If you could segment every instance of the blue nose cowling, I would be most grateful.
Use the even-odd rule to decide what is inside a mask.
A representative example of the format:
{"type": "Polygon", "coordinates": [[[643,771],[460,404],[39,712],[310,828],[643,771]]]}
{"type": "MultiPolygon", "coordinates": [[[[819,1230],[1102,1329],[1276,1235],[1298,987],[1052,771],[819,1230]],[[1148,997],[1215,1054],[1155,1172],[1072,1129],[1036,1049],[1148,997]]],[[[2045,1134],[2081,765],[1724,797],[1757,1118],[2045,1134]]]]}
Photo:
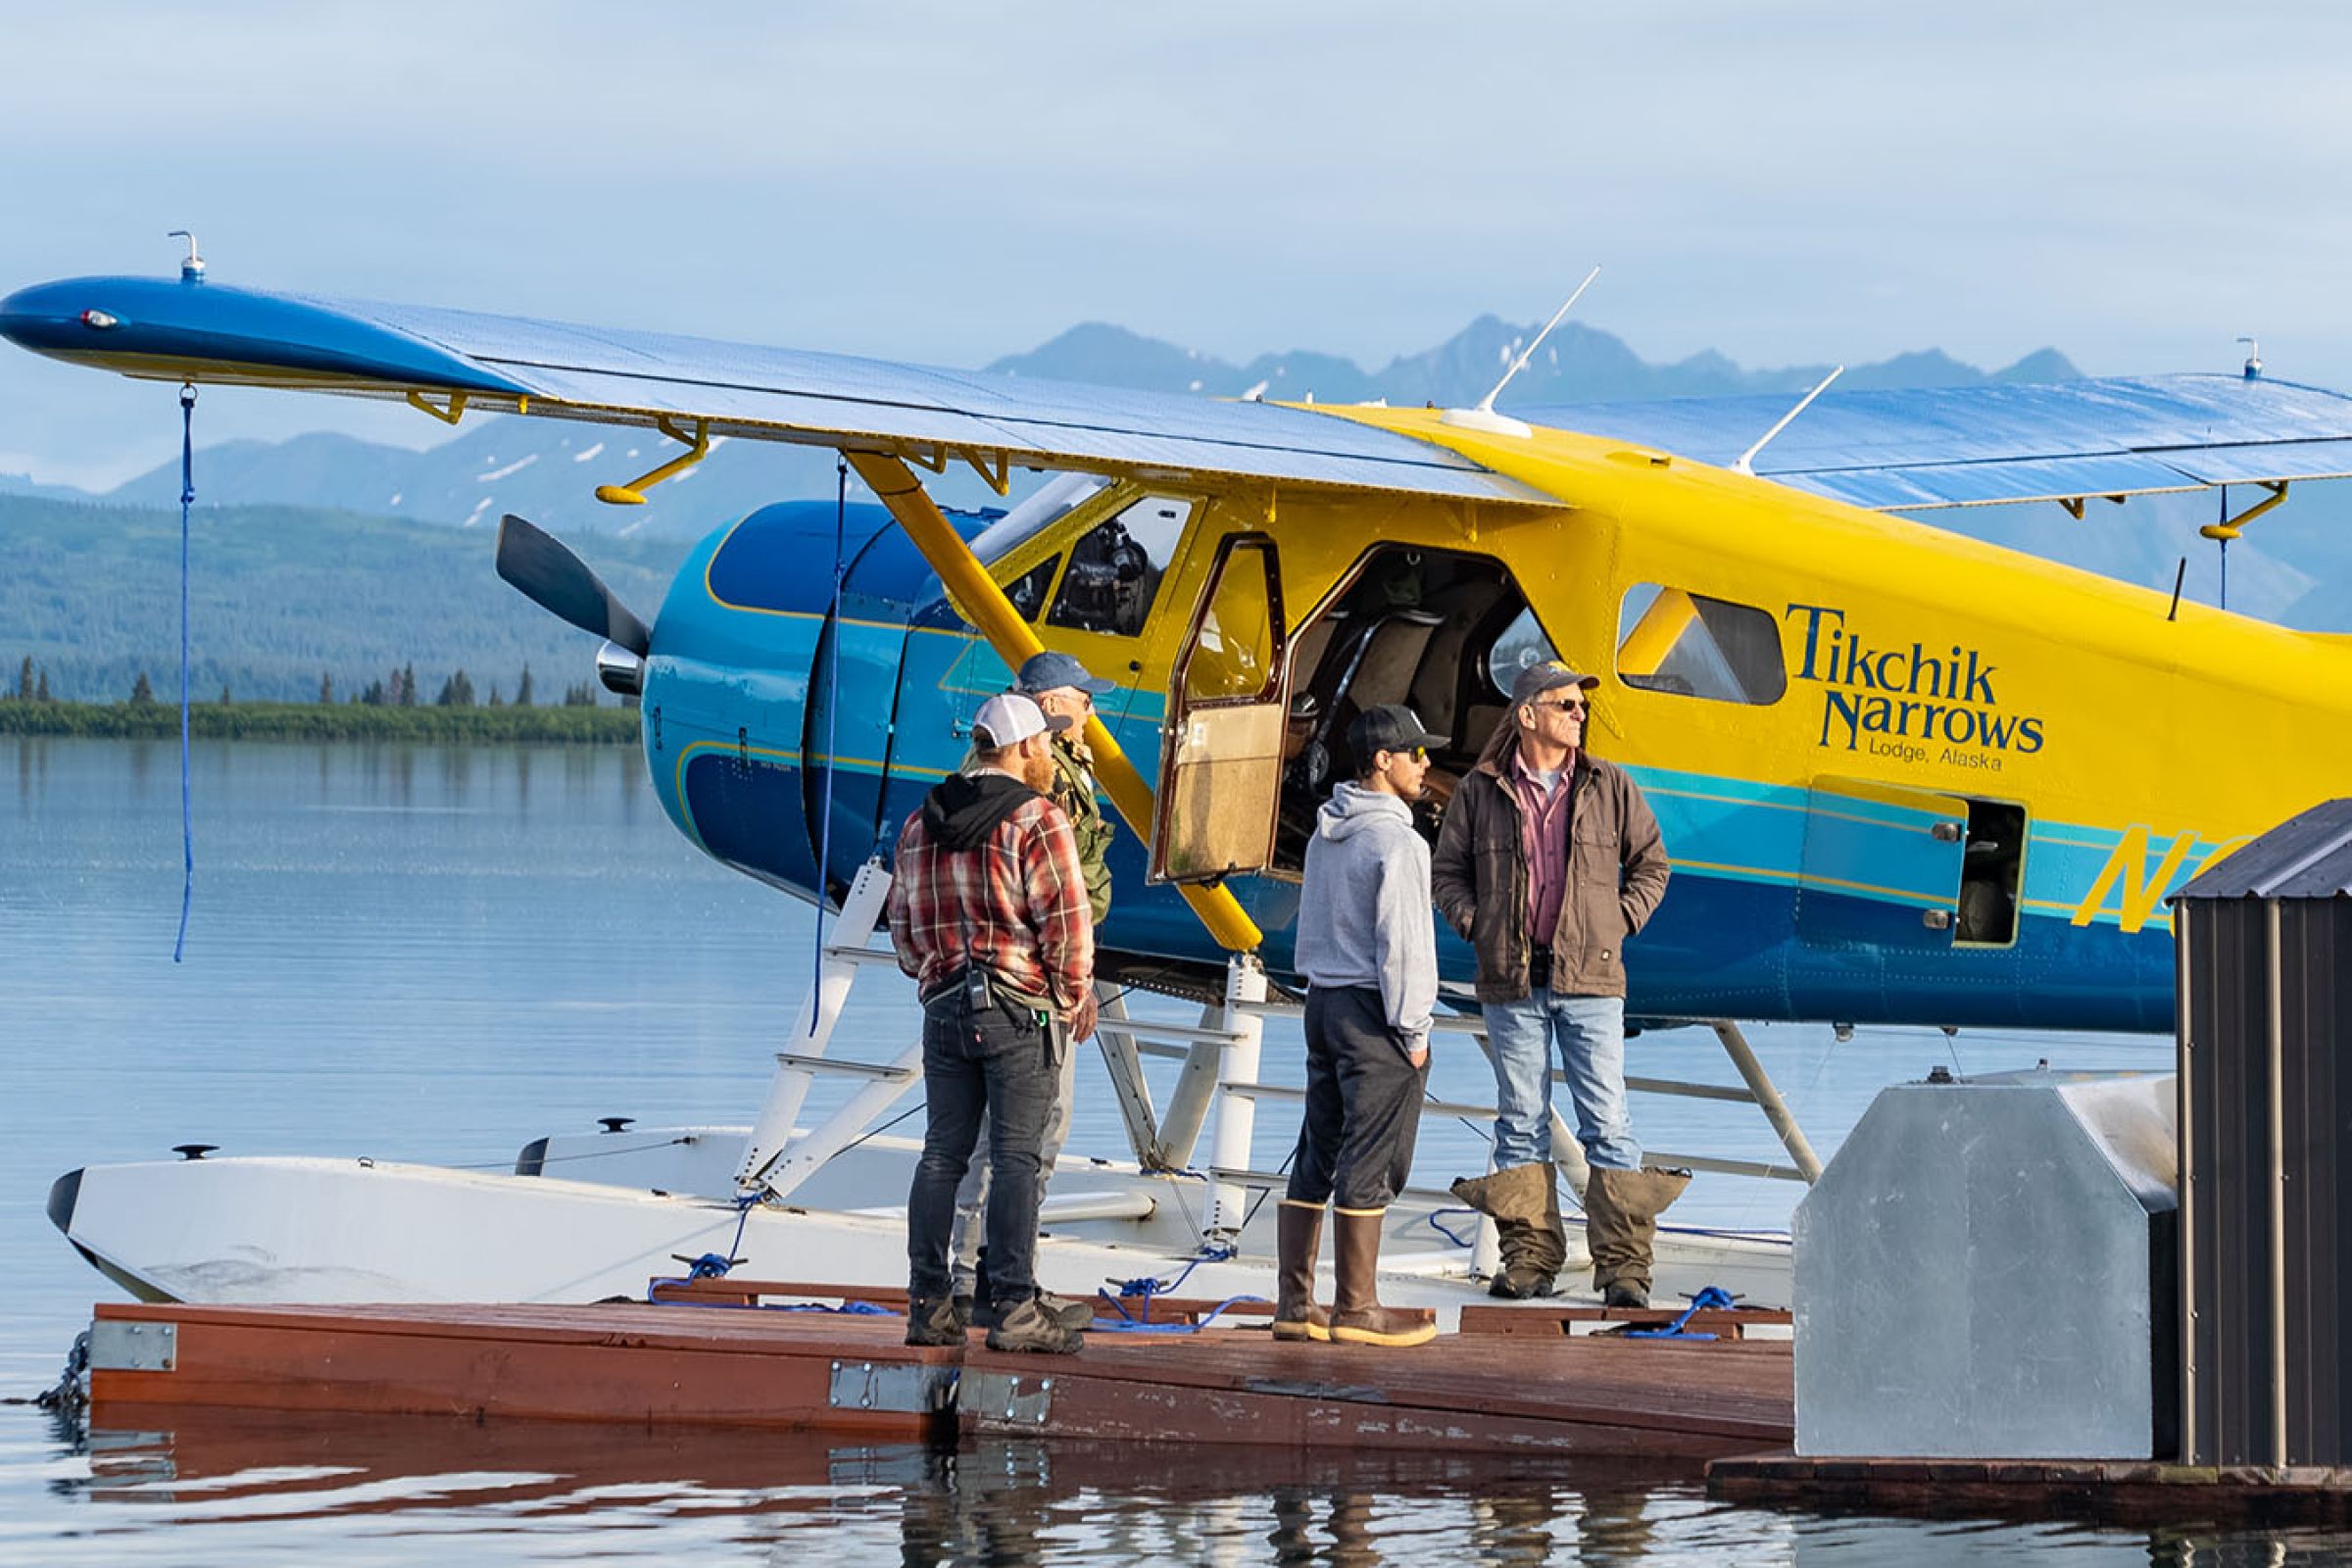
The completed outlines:
{"type": "Polygon", "coordinates": [[[662,606],[647,672],[645,745],[657,792],[679,829],[717,860],[811,900],[819,895],[818,855],[826,857],[825,897],[836,901],[858,866],[895,834],[898,791],[889,788],[888,767],[906,641],[915,606],[937,597],[936,581],[881,507],[808,502],[769,505],[704,542],[683,565],[662,606]],[[832,616],[837,538],[844,578],[841,615],[832,616]]]}

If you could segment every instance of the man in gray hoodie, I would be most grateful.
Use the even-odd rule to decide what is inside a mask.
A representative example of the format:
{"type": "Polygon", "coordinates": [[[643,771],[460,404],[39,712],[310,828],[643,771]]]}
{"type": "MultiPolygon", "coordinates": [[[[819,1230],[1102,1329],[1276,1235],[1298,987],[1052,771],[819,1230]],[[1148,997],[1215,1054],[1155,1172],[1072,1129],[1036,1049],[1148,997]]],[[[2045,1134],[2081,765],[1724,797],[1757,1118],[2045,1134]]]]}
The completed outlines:
{"type": "Polygon", "coordinates": [[[1429,847],[1415,829],[1409,804],[1421,795],[1429,764],[1425,748],[1444,744],[1406,707],[1383,705],[1364,711],[1349,729],[1349,747],[1364,768],[1356,782],[1340,784],[1322,808],[1305,854],[1295,960],[1310,986],[1305,1014],[1307,1084],[1303,1123],[1278,1220],[1277,1338],[1410,1347],[1435,1338],[1435,1324],[1379,1306],[1374,1280],[1385,1211],[1406,1179],[1418,1131],[1437,978],[1429,847]],[[1335,1215],[1336,1294],[1328,1316],[1313,1303],[1314,1273],[1325,1204],[1335,1215]]]}

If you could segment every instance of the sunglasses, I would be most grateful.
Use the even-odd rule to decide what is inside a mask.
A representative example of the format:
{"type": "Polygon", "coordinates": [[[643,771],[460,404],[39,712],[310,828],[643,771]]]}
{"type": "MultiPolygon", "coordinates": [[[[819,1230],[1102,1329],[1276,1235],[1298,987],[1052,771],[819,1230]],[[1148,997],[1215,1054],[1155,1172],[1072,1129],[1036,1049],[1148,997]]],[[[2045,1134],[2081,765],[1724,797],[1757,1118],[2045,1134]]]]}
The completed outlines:
{"type": "Polygon", "coordinates": [[[1581,715],[1589,711],[1589,705],[1580,699],[1555,702],[1532,701],[1528,706],[1542,710],[1556,710],[1564,712],[1581,715]]]}
{"type": "Polygon", "coordinates": [[[1403,757],[1415,761],[1426,761],[1428,758],[1427,747],[1416,746],[1408,750],[1382,748],[1381,750],[1394,757],[1403,757]]]}

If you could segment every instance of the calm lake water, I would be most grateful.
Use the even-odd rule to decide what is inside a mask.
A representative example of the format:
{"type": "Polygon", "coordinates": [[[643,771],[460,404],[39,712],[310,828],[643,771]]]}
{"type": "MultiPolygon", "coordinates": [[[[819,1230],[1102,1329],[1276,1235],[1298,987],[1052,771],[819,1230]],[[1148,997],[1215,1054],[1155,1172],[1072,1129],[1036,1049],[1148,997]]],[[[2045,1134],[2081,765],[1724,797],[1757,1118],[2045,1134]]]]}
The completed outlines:
{"type": "MultiPolygon", "coordinates": [[[[41,1205],[51,1179],[79,1164],[162,1157],[177,1143],[217,1143],[224,1152],[363,1154],[506,1168],[529,1138],[622,1113],[649,1123],[749,1120],[810,971],[812,921],[807,908],[701,858],[662,817],[633,751],[219,744],[196,750],[197,894],[185,963],[171,962],[179,904],[178,762],[172,744],[0,739],[0,1397],[28,1398],[51,1384],[93,1300],[114,1293],[48,1226],[41,1205]]],[[[1573,1466],[994,1443],[947,1454],[792,1438],[251,1416],[176,1422],[171,1432],[70,1432],[27,1404],[0,1405],[0,1562],[53,1564],[694,1562],[934,1562],[1936,1561],[1989,1553],[2067,1563],[2328,1561],[2352,1550],[2352,1536],[2292,1532],[2144,1531],[1821,1516],[1717,1506],[1695,1481],[1573,1466]]],[[[1950,1061],[1971,1072],[2017,1066],[2165,1067],[2163,1041],[1865,1031],[1839,1045],[1825,1028],[1751,1030],[1760,1054],[1825,1157],[1883,1084],[1950,1061]]],[[[1761,1120],[1643,1098],[1637,1124],[1652,1146],[1775,1156],[1761,1120]]],[[[1781,1226],[1796,1194],[1782,1185],[1702,1179],[1676,1217],[1710,1223],[1781,1226]]],[[[1711,1037],[1684,1029],[1635,1043],[1637,1072],[1736,1082],[1711,1037]]],[[[857,997],[837,1050],[886,1056],[912,1022],[905,996],[879,984],[857,997]]],[[[1125,1141],[1092,1056],[1081,1078],[1073,1149],[1121,1154],[1125,1141]]],[[[1421,1143],[1425,1180],[1482,1166],[1477,1130],[1433,1122],[1421,1143]]],[[[1433,1087],[1448,1099],[1492,1089],[1467,1048],[1441,1060],[1433,1087]]],[[[1267,1077],[1297,1080],[1297,1036],[1268,1030],[1267,1077]]],[[[1296,1127],[1268,1113],[1255,1158],[1279,1162],[1296,1127]]]]}

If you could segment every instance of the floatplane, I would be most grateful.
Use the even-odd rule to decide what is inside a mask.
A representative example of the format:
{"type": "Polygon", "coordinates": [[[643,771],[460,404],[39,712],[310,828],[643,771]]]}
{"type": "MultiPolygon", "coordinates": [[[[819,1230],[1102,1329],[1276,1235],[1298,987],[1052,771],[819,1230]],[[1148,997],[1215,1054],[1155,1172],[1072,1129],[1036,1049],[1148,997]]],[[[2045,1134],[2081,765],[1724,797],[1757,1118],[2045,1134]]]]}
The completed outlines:
{"type": "MultiPolygon", "coordinates": [[[[1062,1161],[1048,1203],[1040,1276],[1066,1291],[1190,1259],[1210,1296],[1264,1288],[1259,1200],[1278,1177],[1249,1168],[1261,1028],[1294,992],[1289,935],[1313,807],[1351,768],[1347,721],[1368,704],[1405,702],[1449,738],[1434,776],[1468,768],[1523,662],[1556,656],[1600,675],[1589,739],[1638,777],[1663,823],[1676,873],[1661,909],[1632,946],[1630,1016],[1643,1028],[1712,1027],[1746,1086],[1785,1141],[1788,1164],[1670,1156],[1700,1167],[1807,1178],[1819,1165],[1740,1034],[1738,1020],[2139,1031],[2170,1029],[2176,976],[2165,893],[2250,836],[2340,789],[2352,765],[2352,639],[2302,633],[1968,540],[1899,514],[1988,503],[2094,501],[2238,484],[2265,498],[2205,531],[2224,542],[2299,481],[2352,475],[2352,398],[2246,373],[1814,396],[1612,406],[1435,409],[1209,401],[459,312],[262,292],[207,281],[192,250],[179,278],[89,277],[29,286],[0,302],[0,335],[42,355],[143,378],[401,399],[447,422],[489,413],[654,428],[678,444],[670,462],[598,493],[625,505],[733,437],[832,447],[872,498],[766,506],[700,542],[648,623],[554,538],[509,518],[498,567],[539,604],[599,637],[603,684],[638,698],[650,779],[674,826],[704,854],[836,915],[814,986],[751,1127],[630,1128],[537,1139],[509,1175],[335,1159],[231,1158],[84,1167],[56,1182],[49,1213],[90,1262],[140,1297],[204,1300],[577,1300],[639,1293],[677,1258],[711,1253],[762,1278],[897,1280],[911,1140],[875,1135],[874,1118],[919,1081],[919,1052],[853,1061],[827,1050],[855,976],[893,968],[870,942],[896,824],[962,754],[958,723],[1041,647],[1121,682],[1086,728],[1102,787],[1127,826],[1112,855],[1116,905],[1100,934],[1103,981],[1200,1001],[1200,1025],[1148,1024],[1108,1005],[1100,1037],[1133,1157],[1062,1161]],[[1018,476],[1043,474],[1007,511],[944,511],[925,479],[967,468],[1008,498],[1018,476]],[[801,1125],[820,1075],[851,1080],[841,1110],[801,1125]],[[1156,1104],[1143,1057],[1181,1062],[1156,1104]]],[[[1786,1237],[1693,1233],[1660,1242],[1661,1292],[1713,1283],[1786,1302],[1786,1237]]],[[[1448,1310],[1475,1291],[1476,1246],[1417,1250],[1442,1193],[1412,1192],[1395,1209],[1385,1298],[1448,1310]]],[[[1471,954],[1446,934],[1443,974],[1466,996],[1471,954]]]]}

